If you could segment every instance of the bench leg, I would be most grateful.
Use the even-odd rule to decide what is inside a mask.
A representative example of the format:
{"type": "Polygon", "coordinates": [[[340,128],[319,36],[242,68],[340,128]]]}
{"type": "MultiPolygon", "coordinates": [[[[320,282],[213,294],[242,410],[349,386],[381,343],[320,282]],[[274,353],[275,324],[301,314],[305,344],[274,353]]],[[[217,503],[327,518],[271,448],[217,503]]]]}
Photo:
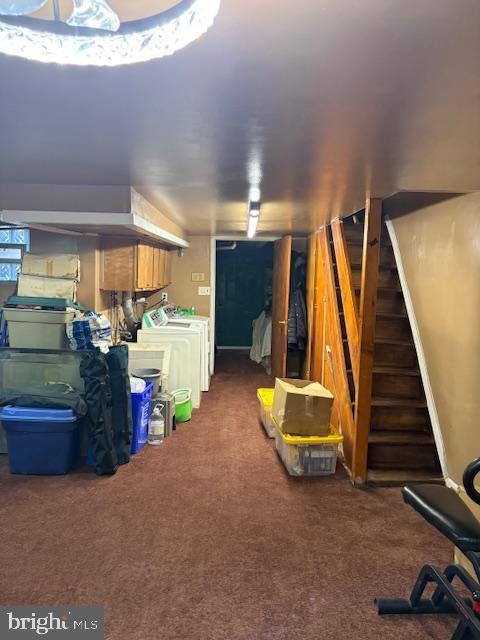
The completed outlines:
{"type": "Polygon", "coordinates": [[[461,598],[452,585],[452,580],[457,577],[473,592],[479,588],[477,584],[462,567],[451,565],[443,572],[431,565],[425,565],[420,572],[409,599],[376,599],[376,603],[379,615],[398,614],[410,615],[415,614],[427,614],[460,613],[461,620],[451,640],[480,640],[480,621],[472,607],[472,601],[468,598],[461,598]],[[431,598],[422,598],[428,583],[435,583],[437,586],[431,598]]]}

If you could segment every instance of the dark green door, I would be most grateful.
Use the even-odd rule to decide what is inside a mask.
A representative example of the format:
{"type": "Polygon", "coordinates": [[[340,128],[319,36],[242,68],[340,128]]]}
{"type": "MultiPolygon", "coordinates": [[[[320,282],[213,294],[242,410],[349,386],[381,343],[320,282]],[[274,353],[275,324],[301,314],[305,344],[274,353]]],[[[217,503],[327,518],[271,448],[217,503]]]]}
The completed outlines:
{"type": "MultiPolygon", "coordinates": [[[[217,250],[216,269],[216,345],[223,346],[250,347],[252,339],[252,322],[261,312],[271,295],[271,288],[273,253],[272,243],[258,242],[238,242],[235,250],[217,250]]],[[[217,247],[226,245],[232,243],[217,243],[217,247]]]]}

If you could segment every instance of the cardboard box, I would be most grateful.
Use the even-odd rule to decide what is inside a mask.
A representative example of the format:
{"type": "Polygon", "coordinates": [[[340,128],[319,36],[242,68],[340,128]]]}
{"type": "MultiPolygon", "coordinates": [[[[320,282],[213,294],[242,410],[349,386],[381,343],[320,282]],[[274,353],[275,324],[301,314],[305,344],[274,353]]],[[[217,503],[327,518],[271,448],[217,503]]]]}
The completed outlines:
{"type": "Polygon", "coordinates": [[[22,274],[46,277],[62,278],[80,281],[80,263],[79,256],[74,254],[40,254],[26,253],[23,257],[21,271],[22,274]]]}
{"type": "Polygon", "coordinates": [[[55,298],[65,298],[69,300],[76,301],[76,284],[75,280],[35,276],[20,274],[18,278],[18,296],[55,298]]]}
{"type": "Polygon", "coordinates": [[[278,426],[282,432],[294,435],[308,435],[327,436],[330,431],[330,417],[333,400],[333,395],[322,385],[306,380],[297,379],[277,378],[275,382],[275,387],[272,414],[278,426]]]}

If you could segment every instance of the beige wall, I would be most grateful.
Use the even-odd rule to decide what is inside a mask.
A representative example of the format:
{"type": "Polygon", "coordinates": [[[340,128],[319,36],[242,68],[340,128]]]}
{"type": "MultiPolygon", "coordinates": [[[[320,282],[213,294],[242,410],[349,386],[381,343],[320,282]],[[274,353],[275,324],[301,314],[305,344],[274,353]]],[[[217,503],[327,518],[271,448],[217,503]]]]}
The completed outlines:
{"type": "Polygon", "coordinates": [[[211,286],[210,273],[210,250],[211,238],[207,236],[192,236],[188,238],[190,246],[184,250],[184,256],[179,256],[177,251],[172,251],[172,283],[167,289],[170,301],[185,307],[194,306],[198,315],[210,316],[210,296],[198,296],[198,286],[211,286]],[[202,273],[206,276],[203,282],[192,282],[192,273],[202,273]]]}
{"type": "Polygon", "coordinates": [[[480,192],[454,198],[402,215],[402,211],[394,212],[393,223],[418,326],[445,448],[448,474],[457,483],[461,484],[463,471],[468,462],[480,455],[480,333],[479,326],[480,304],[480,192]]]}

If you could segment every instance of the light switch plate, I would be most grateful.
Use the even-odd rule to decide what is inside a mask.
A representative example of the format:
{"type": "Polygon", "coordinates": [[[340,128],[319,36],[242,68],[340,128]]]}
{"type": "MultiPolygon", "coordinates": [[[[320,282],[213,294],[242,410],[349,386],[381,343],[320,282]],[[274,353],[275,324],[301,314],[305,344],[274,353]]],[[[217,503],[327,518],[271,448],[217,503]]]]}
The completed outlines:
{"type": "Polygon", "coordinates": [[[204,286],[206,287],[198,287],[198,295],[201,296],[209,296],[210,294],[210,287],[204,286]]]}
{"type": "Polygon", "coordinates": [[[192,281],[197,282],[201,282],[205,281],[205,273],[197,272],[192,272],[191,277],[192,281]]]}

